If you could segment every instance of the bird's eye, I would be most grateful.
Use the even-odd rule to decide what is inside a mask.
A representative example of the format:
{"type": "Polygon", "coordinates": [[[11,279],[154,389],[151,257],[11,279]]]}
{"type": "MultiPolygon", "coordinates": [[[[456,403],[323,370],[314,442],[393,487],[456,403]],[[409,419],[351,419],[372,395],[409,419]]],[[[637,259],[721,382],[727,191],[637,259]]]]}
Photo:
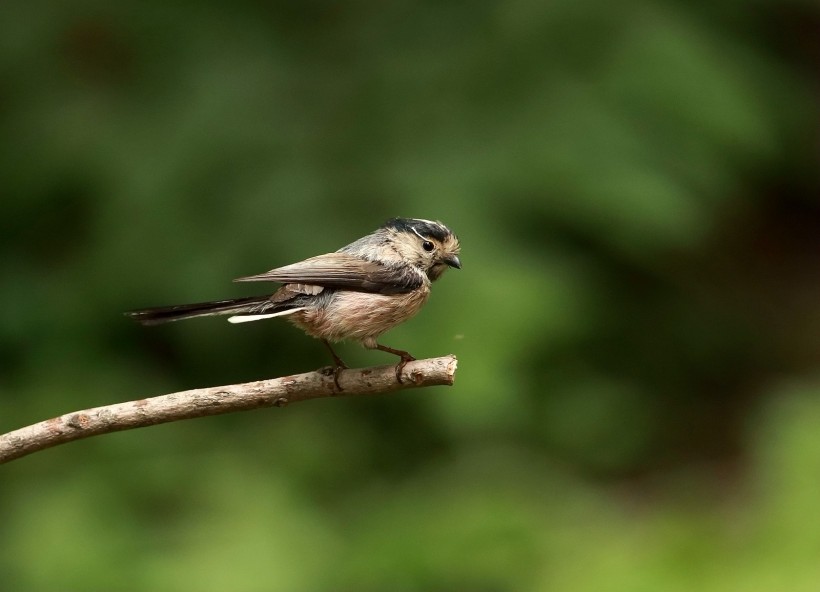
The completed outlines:
{"type": "Polygon", "coordinates": [[[428,241],[424,241],[422,244],[423,249],[428,252],[432,252],[434,249],[434,245],[432,242],[428,241]]]}

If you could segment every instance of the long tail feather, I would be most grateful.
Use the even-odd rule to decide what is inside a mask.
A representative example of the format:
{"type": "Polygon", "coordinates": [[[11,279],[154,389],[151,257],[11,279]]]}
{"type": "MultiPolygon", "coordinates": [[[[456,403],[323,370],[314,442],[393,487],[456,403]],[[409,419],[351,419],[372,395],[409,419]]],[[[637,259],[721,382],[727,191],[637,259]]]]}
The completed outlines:
{"type": "Polygon", "coordinates": [[[289,315],[306,309],[303,307],[284,309],[277,312],[261,314],[252,314],[246,313],[232,316],[227,319],[230,323],[235,324],[255,321],[272,318],[289,315]]]}
{"type": "Polygon", "coordinates": [[[125,314],[143,325],[153,325],[185,319],[206,316],[262,312],[266,310],[265,303],[270,304],[270,296],[264,296],[248,297],[237,299],[197,303],[144,309],[127,312],[125,314]]]}

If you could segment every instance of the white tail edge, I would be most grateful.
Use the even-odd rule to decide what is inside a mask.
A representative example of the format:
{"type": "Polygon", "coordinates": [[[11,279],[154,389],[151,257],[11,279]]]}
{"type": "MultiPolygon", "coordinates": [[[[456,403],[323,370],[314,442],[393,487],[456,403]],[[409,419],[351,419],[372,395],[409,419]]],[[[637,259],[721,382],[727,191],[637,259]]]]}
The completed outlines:
{"type": "Polygon", "coordinates": [[[234,324],[250,322],[282,316],[285,316],[299,311],[306,310],[303,308],[297,308],[269,314],[247,315],[240,315],[232,316],[227,319],[230,323],[234,324]]]}

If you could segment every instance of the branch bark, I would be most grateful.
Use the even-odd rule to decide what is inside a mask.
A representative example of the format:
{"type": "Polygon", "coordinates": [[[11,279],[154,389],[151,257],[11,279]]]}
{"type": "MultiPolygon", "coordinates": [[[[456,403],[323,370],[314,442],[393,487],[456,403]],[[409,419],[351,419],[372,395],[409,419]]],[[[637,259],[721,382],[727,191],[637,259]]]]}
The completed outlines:
{"type": "Polygon", "coordinates": [[[187,419],[274,406],[283,407],[291,403],[317,398],[365,394],[383,394],[406,389],[437,385],[452,386],[457,365],[457,357],[451,355],[443,357],[408,362],[403,370],[401,384],[397,380],[394,365],[345,370],[339,373],[338,380],[341,391],[336,386],[333,375],[318,371],[249,383],[197,389],[72,412],[0,435],[0,464],[22,457],[40,450],[92,436],[187,419]]]}

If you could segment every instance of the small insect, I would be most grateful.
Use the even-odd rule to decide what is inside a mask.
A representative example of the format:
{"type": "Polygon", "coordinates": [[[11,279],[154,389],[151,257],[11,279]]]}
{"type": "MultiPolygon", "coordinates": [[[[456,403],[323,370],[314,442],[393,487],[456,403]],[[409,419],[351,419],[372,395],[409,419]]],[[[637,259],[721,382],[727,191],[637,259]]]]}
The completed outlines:
{"type": "Polygon", "coordinates": [[[257,275],[239,278],[237,282],[271,281],[285,284],[271,294],[227,300],[136,310],[125,314],[146,326],[201,316],[230,315],[228,322],[239,323],[279,317],[284,317],[309,335],[322,341],[333,356],[337,387],[339,371],[348,367],[331,347],[331,341],[356,340],[369,349],[376,349],[400,356],[395,375],[400,383],[403,367],[415,358],[407,352],[380,344],[376,341],[382,334],[414,316],[428,300],[431,285],[450,267],[461,269],[459,240],[445,225],[436,221],[395,217],[373,232],[334,252],[314,257],[257,275]]]}

